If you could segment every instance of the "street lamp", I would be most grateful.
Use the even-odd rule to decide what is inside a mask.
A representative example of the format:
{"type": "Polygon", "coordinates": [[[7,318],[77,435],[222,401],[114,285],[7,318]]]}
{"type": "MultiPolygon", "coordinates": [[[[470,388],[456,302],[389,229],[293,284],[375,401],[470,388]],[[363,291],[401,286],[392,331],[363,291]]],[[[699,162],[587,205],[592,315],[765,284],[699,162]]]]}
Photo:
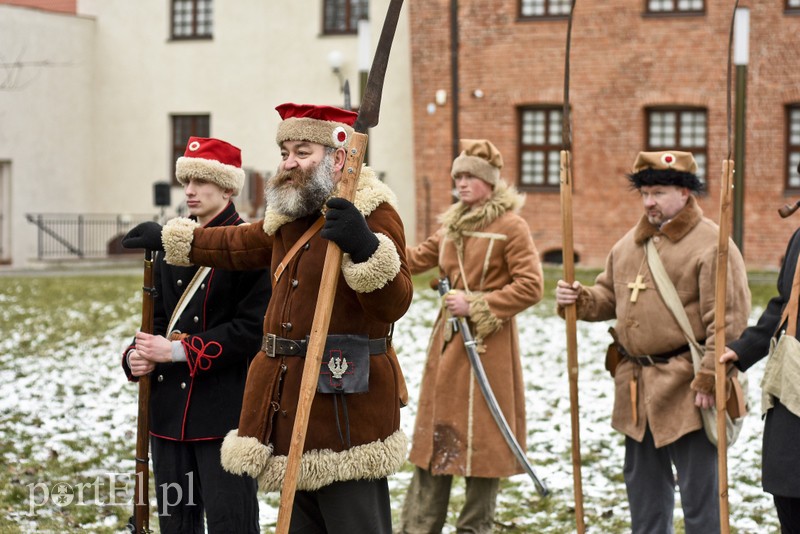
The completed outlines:
{"type": "Polygon", "coordinates": [[[744,224],[744,195],[746,106],[747,67],[749,59],[749,40],[750,18],[749,8],[744,7],[736,9],[734,25],[734,46],[733,61],[736,68],[735,117],[734,180],[733,195],[733,240],[743,253],[744,238],[743,234],[744,224]]]}

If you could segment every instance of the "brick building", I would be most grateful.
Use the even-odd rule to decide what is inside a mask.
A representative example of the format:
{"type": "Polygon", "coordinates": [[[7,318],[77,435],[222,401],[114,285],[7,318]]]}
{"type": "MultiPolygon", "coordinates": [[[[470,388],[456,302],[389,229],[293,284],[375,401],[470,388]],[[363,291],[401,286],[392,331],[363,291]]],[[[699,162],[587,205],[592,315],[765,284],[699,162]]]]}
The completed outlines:
{"type": "MultiPolygon", "coordinates": [[[[674,148],[694,151],[709,191],[699,201],[706,215],[718,221],[721,168],[727,153],[726,81],[728,32],[734,2],[725,0],[578,0],[575,10],[572,35],[570,100],[573,130],[575,251],[582,266],[602,266],[609,248],[642,214],[641,204],[625,178],[638,151],[674,148]]],[[[540,251],[547,259],[560,259],[561,239],[558,152],[561,147],[561,108],[563,104],[564,49],[570,0],[417,0],[408,3],[411,33],[417,241],[436,228],[436,217],[451,201],[450,163],[454,154],[454,137],[492,139],[505,157],[504,177],[529,195],[523,212],[540,251]],[[457,11],[457,54],[452,49],[452,14],[457,11]]],[[[776,208],[800,196],[800,180],[794,170],[800,158],[800,0],[741,1],[750,14],[749,63],[747,67],[743,229],[745,259],[749,268],[776,268],[797,220],[779,218],[776,208]]]]}

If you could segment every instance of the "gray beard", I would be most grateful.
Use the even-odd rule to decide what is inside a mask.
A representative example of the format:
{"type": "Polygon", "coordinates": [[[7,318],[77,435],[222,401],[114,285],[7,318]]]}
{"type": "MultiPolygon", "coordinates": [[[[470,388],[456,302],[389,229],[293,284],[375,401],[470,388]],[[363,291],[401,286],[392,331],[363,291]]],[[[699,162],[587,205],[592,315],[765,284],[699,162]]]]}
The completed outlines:
{"type": "Polygon", "coordinates": [[[284,183],[276,184],[277,179],[284,174],[279,173],[267,182],[265,189],[265,200],[267,207],[278,213],[294,219],[300,218],[320,211],[326,199],[330,197],[334,188],[333,182],[331,178],[333,174],[333,157],[326,156],[312,169],[308,173],[297,170],[291,171],[306,177],[302,186],[284,183]]]}

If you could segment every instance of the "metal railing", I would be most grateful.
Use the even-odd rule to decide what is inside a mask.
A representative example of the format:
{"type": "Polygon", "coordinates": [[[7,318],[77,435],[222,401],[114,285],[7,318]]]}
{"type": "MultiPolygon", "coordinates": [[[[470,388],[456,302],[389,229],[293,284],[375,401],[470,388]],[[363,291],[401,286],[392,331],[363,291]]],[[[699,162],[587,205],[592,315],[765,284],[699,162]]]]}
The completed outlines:
{"type": "Polygon", "coordinates": [[[87,258],[104,258],[125,252],[120,243],[122,237],[134,226],[145,221],[158,221],[158,214],[146,215],[92,214],[64,214],[42,213],[40,214],[26,214],[26,219],[37,227],[37,259],[42,260],[46,259],[87,258]]]}

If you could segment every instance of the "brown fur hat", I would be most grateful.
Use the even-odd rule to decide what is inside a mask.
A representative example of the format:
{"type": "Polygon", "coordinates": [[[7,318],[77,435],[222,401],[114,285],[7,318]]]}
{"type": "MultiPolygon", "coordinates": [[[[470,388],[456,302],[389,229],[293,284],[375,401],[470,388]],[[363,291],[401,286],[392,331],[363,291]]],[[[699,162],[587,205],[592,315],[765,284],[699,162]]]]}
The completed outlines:
{"type": "Polygon", "coordinates": [[[481,139],[460,139],[461,154],[453,162],[451,172],[453,178],[462,173],[466,173],[476,177],[494,186],[500,178],[500,171],[503,166],[503,160],[499,151],[490,141],[481,139]]]}

